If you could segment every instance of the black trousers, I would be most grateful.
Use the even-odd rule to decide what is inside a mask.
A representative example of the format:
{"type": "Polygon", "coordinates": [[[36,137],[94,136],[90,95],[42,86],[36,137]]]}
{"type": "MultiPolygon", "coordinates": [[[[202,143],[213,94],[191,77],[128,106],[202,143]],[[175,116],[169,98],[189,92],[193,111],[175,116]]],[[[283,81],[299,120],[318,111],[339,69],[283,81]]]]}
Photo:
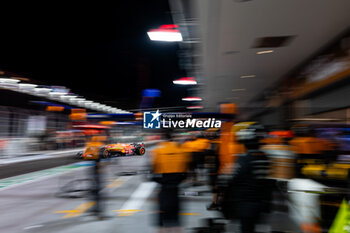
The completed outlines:
{"type": "Polygon", "coordinates": [[[256,218],[248,217],[243,217],[245,218],[240,218],[241,232],[244,233],[254,233],[255,231],[256,218]]]}
{"type": "Polygon", "coordinates": [[[179,187],[178,187],[181,182],[185,177],[185,173],[170,173],[166,174],[163,174],[158,178],[156,180],[161,186],[158,198],[159,200],[159,220],[158,225],[164,227],[174,227],[180,225],[179,218],[180,205],[180,201],[178,191],[179,193],[179,187]]]}
{"type": "Polygon", "coordinates": [[[100,195],[101,187],[102,177],[100,165],[100,161],[99,160],[95,160],[97,161],[94,161],[94,165],[92,169],[92,180],[93,180],[91,193],[92,195],[92,201],[93,199],[96,203],[93,209],[93,212],[97,213],[101,213],[102,212],[101,199],[101,193],[100,195]]]}
{"type": "Polygon", "coordinates": [[[178,185],[172,184],[164,184],[161,186],[161,190],[159,193],[159,212],[160,210],[159,219],[159,226],[170,227],[180,226],[179,219],[179,204],[178,189],[178,185]]]}

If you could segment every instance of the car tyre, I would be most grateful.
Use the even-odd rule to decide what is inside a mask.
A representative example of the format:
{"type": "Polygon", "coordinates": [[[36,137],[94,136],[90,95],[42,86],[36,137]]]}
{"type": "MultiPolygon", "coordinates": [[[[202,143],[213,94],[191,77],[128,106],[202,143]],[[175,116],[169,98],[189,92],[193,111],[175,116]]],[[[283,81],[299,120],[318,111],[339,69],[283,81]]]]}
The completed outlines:
{"type": "Polygon", "coordinates": [[[81,151],[77,153],[76,156],[77,159],[82,159],[83,157],[83,152],[81,151]]]}
{"type": "Polygon", "coordinates": [[[104,158],[110,158],[111,156],[110,152],[108,150],[104,150],[103,155],[104,158]]]}
{"type": "Polygon", "coordinates": [[[145,154],[145,148],[144,147],[140,147],[138,150],[137,156],[138,155],[140,155],[141,156],[145,154]]]}

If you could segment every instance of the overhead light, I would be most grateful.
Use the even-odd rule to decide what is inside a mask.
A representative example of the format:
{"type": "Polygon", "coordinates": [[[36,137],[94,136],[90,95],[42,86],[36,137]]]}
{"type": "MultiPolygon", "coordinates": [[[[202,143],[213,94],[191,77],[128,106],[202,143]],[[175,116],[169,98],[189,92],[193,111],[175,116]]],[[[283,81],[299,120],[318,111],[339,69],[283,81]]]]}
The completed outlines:
{"type": "Polygon", "coordinates": [[[21,81],[19,80],[7,78],[0,78],[0,87],[2,87],[12,89],[17,89],[19,84],[17,84],[21,81]]]}
{"type": "Polygon", "coordinates": [[[47,94],[52,90],[49,88],[34,88],[34,91],[38,94],[47,94]]]}
{"type": "Polygon", "coordinates": [[[30,81],[30,79],[22,77],[12,77],[10,78],[22,81],[30,81]]]}
{"type": "Polygon", "coordinates": [[[91,103],[85,103],[85,107],[90,109],[91,107],[91,103]]]}
{"type": "Polygon", "coordinates": [[[15,84],[19,82],[20,82],[20,80],[7,78],[0,78],[0,84],[15,84]]]}
{"type": "Polygon", "coordinates": [[[69,101],[71,104],[76,104],[79,102],[77,101],[82,101],[86,99],[82,98],[78,97],[80,98],[76,97],[73,97],[75,98],[70,98],[69,101]]]}
{"type": "Polygon", "coordinates": [[[85,100],[80,100],[76,102],[78,103],[76,104],[83,105],[85,104],[85,100]]]}
{"type": "Polygon", "coordinates": [[[98,109],[100,108],[100,105],[99,104],[95,104],[93,107],[93,108],[98,109]]]}
{"type": "Polygon", "coordinates": [[[21,83],[20,85],[19,83],[19,88],[24,90],[28,90],[33,89],[39,85],[33,84],[21,83]]]}
{"type": "Polygon", "coordinates": [[[77,98],[77,96],[71,95],[62,95],[61,94],[60,99],[64,101],[69,101],[69,100],[77,98]]]}
{"type": "Polygon", "coordinates": [[[177,28],[179,26],[172,24],[169,25],[163,25],[156,29],[152,29],[149,31],[147,33],[151,41],[156,41],[175,42],[180,41],[184,41],[180,32],[177,28]]]}
{"type": "Polygon", "coordinates": [[[243,79],[248,78],[253,78],[257,76],[255,75],[244,75],[239,78],[243,79]]]}
{"type": "Polygon", "coordinates": [[[95,102],[94,102],[92,103],[91,104],[92,107],[97,107],[99,104],[95,102]]]}
{"type": "Polygon", "coordinates": [[[259,51],[255,54],[265,54],[272,53],[275,51],[273,50],[265,50],[263,51],[259,51]]]}
{"type": "Polygon", "coordinates": [[[186,97],[181,99],[184,101],[202,101],[202,98],[198,97],[186,97]]]}
{"type": "Polygon", "coordinates": [[[49,96],[54,97],[58,97],[68,94],[64,92],[51,92],[50,91],[49,96]]]}
{"type": "Polygon", "coordinates": [[[203,106],[188,106],[187,109],[203,109],[203,106]]]}
{"type": "Polygon", "coordinates": [[[243,88],[239,88],[235,89],[232,89],[232,92],[245,91],[247,89],[243,88]]]}
{"type": "Polygon", "coordinates": [[[196,85],[197,83],[197,82],[194,77],[183,77],[178,79],[177,79],[173,81],[174,84],[185,85],[196,85]]]}

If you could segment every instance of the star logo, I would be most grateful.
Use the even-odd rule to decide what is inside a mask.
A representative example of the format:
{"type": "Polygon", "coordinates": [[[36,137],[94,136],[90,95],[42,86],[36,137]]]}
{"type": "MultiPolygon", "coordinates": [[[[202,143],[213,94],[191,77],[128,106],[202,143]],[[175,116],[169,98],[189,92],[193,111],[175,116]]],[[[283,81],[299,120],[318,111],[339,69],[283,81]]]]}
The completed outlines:
{"type": "Polygon", "coordinates": [[[158,109],[156,112],[144,112],[143,123],[143,128],[148,129],[160,129],[161,127],[161,123],[160,116],[163,114],[161,114],[158,109]]]}
{"type": "Polygon", "coordinates": [[[151,113],[151,114],[153,117],[151,121],[152,122],[157,119],[158,120],[159,120],[159,116],[161,116],[161,112],[160,114],[158,109],[155,113],[151,113]]]}

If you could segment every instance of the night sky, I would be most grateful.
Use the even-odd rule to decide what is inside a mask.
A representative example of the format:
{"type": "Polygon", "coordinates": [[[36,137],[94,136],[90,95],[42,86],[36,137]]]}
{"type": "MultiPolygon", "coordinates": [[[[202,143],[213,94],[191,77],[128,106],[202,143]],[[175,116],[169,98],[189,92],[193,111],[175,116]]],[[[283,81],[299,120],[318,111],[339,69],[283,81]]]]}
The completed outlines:
{"type": "Polygon", "coordinates": [[[132,109],[138,108],[141,100],[141,91],[146,88],[160,88],[163,96],[156,101],[154,107],[181,106],[181,97],[186,96],[186,90],[182,87],[177,87],[172,84],[172,80],[183,75],[185,71],[179,70],[178,53],[179,47],[177,43],[156,42],[150,41],[146,33],[151,28],[157,27],[162,24],[173,23],[169,8],[168,1],[143,1],[127,0],[109,5],[98,2],[79,4],[58,4],[48,1],[44,4],[37,4],[29,3],[23,4],[1,5],[0,23],[1,21],[0,69],[6,71],[15,73],[47,85],[61,85],[71,88],[72,92],[80,94],[86,98],[104,103],[117,108],[132,109]]]}

